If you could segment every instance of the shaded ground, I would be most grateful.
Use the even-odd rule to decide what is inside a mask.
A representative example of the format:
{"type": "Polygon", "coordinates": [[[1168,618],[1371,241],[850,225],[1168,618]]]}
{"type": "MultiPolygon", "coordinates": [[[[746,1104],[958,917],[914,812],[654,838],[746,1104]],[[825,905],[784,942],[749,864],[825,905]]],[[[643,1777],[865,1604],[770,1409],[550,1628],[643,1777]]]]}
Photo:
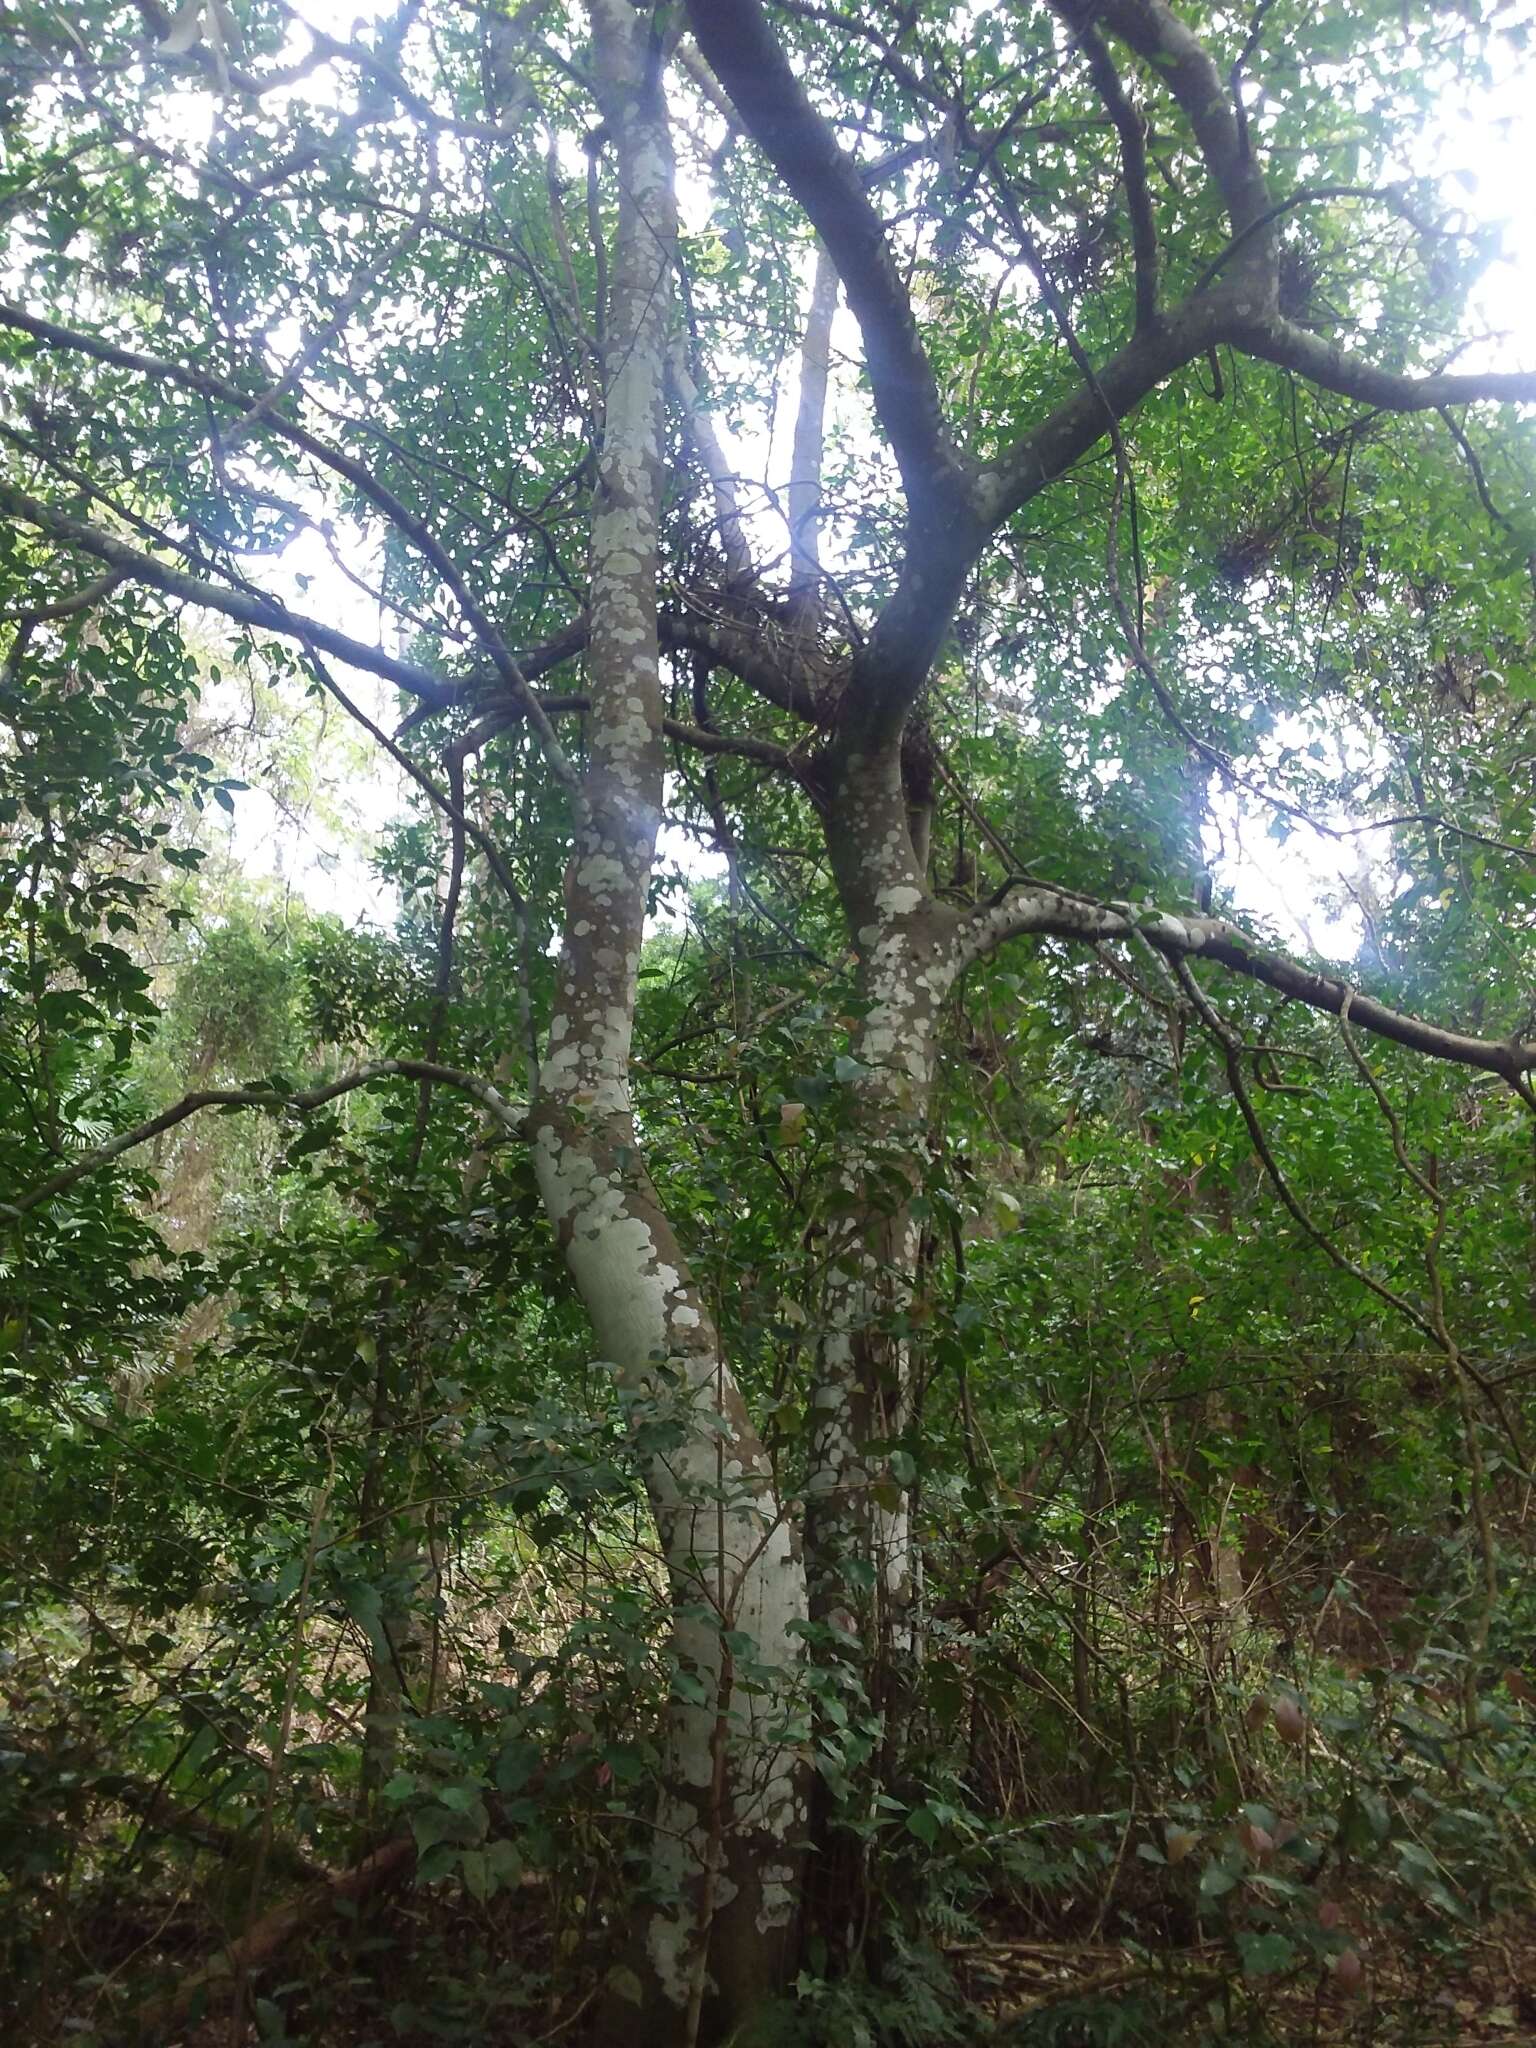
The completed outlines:
{"type": "MultiPolygon", "coordinates": [[[[237,2048],[260,2041],[298,2048],[528,2047],[545,2041],[600,2048],[590,2022],[597,1989],[619,1939],[592,1892],[534,1873],[478,1904],[455,1886],[413,1887],[411,1844],[402,1839],[382,1881],[367,1891],[312,1877],[273,1887],[279,1900],[253,1927],[273,1926],[273,1940],[239,1952],[221,1948],[235,1926],[254,1931],[238,1910],[244,1886],[211,1884],[207,1865],[189,1864],[83,1909],[35,1995],[12,2007],[0,1983],[0,2038],[26,2048],[73,2038],[95,2048],[132,2039],[161,2048],[237,2048]]],[[[1352,1989],[1316,1967],[1245,1981],[1230,1945],[1051,1937],[1014,1905],[984,1913],[980,1935],[944,1947],[963,2040],[1016,2048],[1203,2048],[1203,2043],[1253,2043],[1255,2048],[1536,2048],[1536,1914],[1508,1914],[1480,1929],[1455,1928],[1449,1919],[1392,1943],[1378,1914],[1356,1943],[1365,1967],[1352,1989]]]]}
{"type": "Polygon", "coordinates": [[[1513,1917],[1437,1951],[1368,1952],[1364,1980],[1354,1994],[1343,1994],[1320,1973],[1267,1983],[1243,1983],[1229,1951],[1215,1945],[1153,1954],[1112,1944],[1012,1938],[1004,1933],[948,1950],[966,2000],[1005,2042],[1052,2044],[1052,2048],[1130,2048],[1170,2040],[1230,2039],[1279,2044],[1347,2044],[1352,2048],[1536,2048],[1536,1916],[1513,1917]]]}

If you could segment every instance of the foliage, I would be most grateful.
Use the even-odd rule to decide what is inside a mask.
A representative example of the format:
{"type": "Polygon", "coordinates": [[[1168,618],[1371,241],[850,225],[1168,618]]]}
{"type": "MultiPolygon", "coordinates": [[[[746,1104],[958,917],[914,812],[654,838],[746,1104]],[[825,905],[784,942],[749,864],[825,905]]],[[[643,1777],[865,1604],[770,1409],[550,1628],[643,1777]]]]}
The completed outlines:
{"type": "MultiPolygon", "coordinates": [[[[834,335],[818,611],[797,611],[785,581],[787,361],[801,346],[816,236],[662,6],[683,211],[661,521],[666,822],[624,1038],[634,1115],[613,1166],[669,1224],[797,1545],[825,1504],[824,1390],[855,1229],[870,1285],[847,1344],[901,1386],[858,1448],[870,1514],[910,1520],[921,1594],[898,1627],[876,1557],[852,1555],[776,1671],[718,1598],[681,1599],[655,1484],[699,1439],[672,1360],[616,1375],[596,1347],[518,1119],[561,1011],[581,803],[509,678],[532,684],[578,770],[600,747],[586,646],[595,467],[619,385],[602,353],[625,209],[585,9],[403,6],[334,41],[267,0],[180,9],[20,0],[0,81],[9,312],[0,309],[0,1130],[1,2009],[10,2038],[110,2043],[192,1993],[269,2042],[580,2040],[625,1993],[630,1924],[688,1907],[655,1844],[671,1728],[731,1671],[721,1744],[756,1717],[815,1779],[817,1845],[848,1886],[753,2025],[784,2044],[1417,2038],[1436,1988],[1529,1910],[1536,1785],[1529,1483],[1536,983],[1530,418],[1452,403],[1407,407],[1225,341],[1174,365],[977,550],[925,669],[896,770],[932,904],[973,920],[1047,876],[1062,905],[1114,910],[1113,947],[1058,921],[972,957],[939,1006],[931,1089],[878,1050],[879,1002],[834,832],[838,717],[927,544],[895,459],[879,351],[834,335]],[[260,791],[291,859],[306,819],[370,818],[342,842],[342,888],[392,906],[383,923],[320,908],[247,858],[260,791]],[[409,1889],[306,1909],[292,1942],[206,1985],[199,1971],[266,1915],[407,1839],[409,1889]],[[726,573],[703,417],[721,430],[759,570],[726,573]],[[1297,984],[1165,940],[1220,913],[1249,964],[1306,940],[1297,984]],[[1467,1034],[1424,1051],[1351,1015],[1357,993],[1467,1034]],[[759,659],[803,655],[816,702],[760,687],[759,659]]],[[[1140,327],[1133,178],[1076,8],[769,9],[795,77],[854,153],[962,454],[988,475],[1140,327]]],[[[1529,25],[1509,9],[1274,3],[1252,18],[1188,9],[1282,193],[1271,229],[1288,321],[1383,378],[1429,377],[1465,348],[1499,234],[1428,170],[1435,123],[1521,63],[1529,25]]],[[[1175,73],[1126,56],[1170,306],[1241,254],[1175,73]]],[[[723,1475],[690,1499],[701,1553],[730,1496],[723,1475]]]]}

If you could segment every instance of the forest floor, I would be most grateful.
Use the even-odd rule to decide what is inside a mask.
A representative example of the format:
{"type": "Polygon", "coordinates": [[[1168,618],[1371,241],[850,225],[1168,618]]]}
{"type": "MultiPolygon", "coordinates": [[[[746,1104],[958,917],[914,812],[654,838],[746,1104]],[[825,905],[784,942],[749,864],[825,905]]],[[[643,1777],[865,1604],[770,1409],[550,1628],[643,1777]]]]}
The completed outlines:
{"type": "MultiPolygon", "coordinates": [[[[365,1910],[304,1910],[305,1892],[269,1917],[281,1937],[242,1970],[244,2017],[232,2017],[227,1968],[205,1969],[219,1952],[215,1895],[206,1889],[160,1899],[149,1935],[131,1914],[113,1937],[101,1928],[78,1930],[103,1959],[116,1948],[118,1970],[156,1950],[167,1980],[159,1999],[137,2007],[139,2033],[184,2048],[232,2048],[232,2043],[291,2039],[318,2048],[357,2048],[387,2040],[408,2048],[453,2041],[488,2048],[555,2040],[565,2048],[606,2048],[591,2024],[608,1939],[592,1900],[564,1896],[536,1877],[478,1906],[446,1887],[413,1888],[399,1863],[365,1910]]],[[[1251,2048],[1536,2048],[1536,1914],[1514,1915],[1426,1940],[1423,1925],[1393,1943],[1378,1921],[1357,1943],[1365,1973],[1351,1993],[1315,1969],[1246,1982],[1227,1944],[1051,1936],[1016,1906],[996,1905],[973,1937],[944,1949],[955,1990],[938,1995],[962,2031],[945,2039],[1010,2048],[1189,2048],[1241,2043],[1251,2048]]],[[[63,2006],[27,2015],[6,2039],[35,2048],[82,2028],[92,2037],[108,2016],[63,2006]]]]}
{"type": "Polygon", "coordinates": [[[1082,2041],[1111,2039],[1102,2023],[1120,2006],[1125,2048],[1173,2039],[1163,2031],[1176,2011],[1186,2015],[1185,2043],[1224,2038],[1255,2043],[1358,2048],[1536,2048],[1536,1916],[1513,1916],[1437,1949],[1373,1947],[1362,1984],[1352,1995],[1342,1995],[1321,1975],[1247,1984],[1233,1976],[1231,1952],[1214,1945],[1156,1952],[1106,1943],[1022,1939],[1003,1931],[947,1951],[967,2000],[1004,2041],[1076,2042],[1070,2028],[1073,2014],[1082,2015],[1082,2041]]]}
{"type": "MultiPolygon", "coordinates": [[[[1510,1919],[1439,1949],[1373,1950],[1360,1989],[1347,1997],[1315,1975],[1246,1983],[1235,1973],[1230,1951],[1214,1945],[1152,1951],[1102,1942],[1024,1938],[1002,1929],[946,1950],[968,2025],[965,2039],[1017,2048],[1197,2048],[1226,2041],[1256,2048],[1536,2048],[1536,1918],[1510,1919]]],[[[288,1991],[309,1983],[285,2015],[301,2039],[335,2047],[377,2038],[381,2019],[396,2041],[473,2038],[483,2045],[557,2039],[570,2048],[608,2048],[590,2031],[591,1994],[568,1980],[564,1997],[526,2000],[526,1992],[551,1961],[536,1901],[526,1896],[495,1917],[501,1927],[456,1928],[453,1904],[404,1892],[384,1904],[369,1926],[317,1934],[306,1954],[288,1958],[288,1991]],[[453,1952],[481,2021],[470,2036],[456,2030],[432,1993],[416,2003],[447,1954],[453,1952]],[[516,1961],[496,1995],[494,1955],[513,1932],[516,1961]]],[[[230,2048],[230,2016],[225,2010],[177,2036],[185,2048],[230,2048]]]]}

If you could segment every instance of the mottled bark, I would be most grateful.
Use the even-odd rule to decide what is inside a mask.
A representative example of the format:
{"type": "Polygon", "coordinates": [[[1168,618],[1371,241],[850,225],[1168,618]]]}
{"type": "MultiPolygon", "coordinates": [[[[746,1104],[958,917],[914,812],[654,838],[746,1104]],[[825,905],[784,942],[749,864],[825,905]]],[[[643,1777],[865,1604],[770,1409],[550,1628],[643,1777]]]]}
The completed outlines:
{"type": "Polygon", "coordinates": [[[633,1945],[612,1978],[605,2039],[623,2031],[657,2044],[720,2040],[788,1971],[796,1935],[803,1808],[796,1753],[777,1733],[796,1667],[805,1600],[799,1553],[775,1501],[771,1468],[723,1357],[711,1320],[644,1166],[631,1103],[629,1064],[643,924],[663,792],[662,702],[656,620],[663,393],[676,230],[672,161],[657,59],[643,19],[621,0],[592,0],[600,98],[615,150],[620,215],[604,334],[605,423],[592,524],[588,753],[567,880],[556,1006],[529,1126],[540,1190],[605,1357],[628,1388],[650,1397],[672,1433],[646,1474],[677,1615],[672,1645],[685,1681],[668,1714],[663,1795],[655,1820],[651,1897],[639,1909],[633,1945]],[[770,1680],[745,1682],[741,1666],[748,1655],[770,1680]]]}
{"type": "MultiPolygon", "coordinates": [[[[887,1761],[898,1737],[919,1631],[920,1560],[911,1519],[910,1471],[887,1448],[911,1421],[910,1349],[902,1327],[912,1301],[919,1239],[910,1207],[922,1177],[937,1025],[956,972],[958,916],[930,894],[914,842],[912,810],[895,750],[871,758],[849,753],[838,762],[826,812],[829,851],[857,955],[864,1014],[853,1044],[862,1072],[853,1085],[850,1134],[841,1169],[849,1201],[829,1244],[811,1421],[807,1483],[807,1572],[811,1617],[829,1631],[819,1638],[823,1660],[878,1719],[887,1761]]],[[[817,1854],[812,1903],[817,1929],[833,1955],[851,1960],[863,1919],[864,1872],[857,1837],[837,1827],[833,1788],[820,1785],[812,1818],[817,1854]]],[[[871,1800],[883,1773],[871,1769],[864,1778],[871,1800]]]]}
{"type": "Polygon", "coordinates": [[[812,1520],[812,1598],[817,1612],[851,1604],[839,1560],[849,1551],[876,1564],[880,1636],[900,1640],[913,1589],[904,1495],[883,1459],[870,1460],[864,1447],[897,1436],[909,1416],[905,1347],[891,1326],[908,1305],[917,1244],[908,1206],[921,1174],[925,1122],[933,1076],[935,1030],[955,973],[957,916],[931,895],[916,857],[899,760],[889,753],[874,759],[853,755],[841,762],[828,813],[828,846],[858,959],[860,989],[867,1006],[853,1046],[864,1073],[854,1085],[852,1140],[843,1170],[855,1204],[839,1225],[830,1251],[819,1378],[815,1392],[808,1502],[812,1520]]]}

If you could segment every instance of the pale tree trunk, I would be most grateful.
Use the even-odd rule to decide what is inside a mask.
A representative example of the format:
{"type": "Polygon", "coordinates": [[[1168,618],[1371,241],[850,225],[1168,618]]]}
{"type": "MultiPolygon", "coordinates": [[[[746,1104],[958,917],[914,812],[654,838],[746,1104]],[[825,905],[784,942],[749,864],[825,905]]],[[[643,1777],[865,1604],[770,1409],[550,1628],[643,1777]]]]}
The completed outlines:
{"type": "Polygon", "coordinates": [[[529,1127],[541,1193],[604,1356],[627,1388],[651,1400],[670,1433],[645,1474],[677,1615],[671,1644],[684,1679],[667,1717],[663,1793],[654,1821],[653,1885],[629,1952],[611,1975],[607,2033],[663,2044],[719,2040],[788,1973],[797,1933],[804,1809],[799,1753],[783,1731],[797,1667],[806,1596],[797,1546],[775,1500],[772,1471],[641,1157],[628,1079],[642,929],[663,795],[662,703],[656,621],[662,405],[676,227],[669,131],[647,21],[622,0],[591,0],[600,97],[616,157],[621,205],[604,342],[605,421],[592,525],[589,743],[566,887],[557,999],[529,1127]]]}
{"type": "MultiPolygon", "coordinates": [[[[899,1740],[914,1660],[920,1646],[920,1557],[911,1518],[911,1471],[881,1448],[906,1430],[912,1414],[910,1346],[898,1326],[913,1302],[919,1233],[910,1208],[921,1178],[939,1018],[956,974],[958,916],[929,893],[916,845],[925,835],[911,813],[898,755],[844,757],[827,811],[827,839],[856,954],[865,1013],[853,1043],[863,1073],[853,1082],[852,1127],[840,1169],[849,1205],[830,1233],[811,1421],[807,1485],[807,1569],[811,1616],[833,1632],[821,1639],[823,1658],[881,1725],[881,1763],[887,1770],[899,1740]]],[[[851,1962],[863,1920],[864,1873],[855,1837],[836,1828],[827,1792],[817,1798],[815,1920],[832,1953],[851,1962]]],[[[884,1772],[870,1769],[862,1788],[872,1802],[884,1772]]]]}
{"type": "Polygon", "coordinates": [[[791,565],[788,593],[792,609],[813,615],[819,607],[822,572],[820,536],[824,483],[825,414],[830,370],[832,329],[839,295],[838,273],[825,247],[818,242],[807,323],[800,352],[798,397],[787,498],[791,565]]]}

